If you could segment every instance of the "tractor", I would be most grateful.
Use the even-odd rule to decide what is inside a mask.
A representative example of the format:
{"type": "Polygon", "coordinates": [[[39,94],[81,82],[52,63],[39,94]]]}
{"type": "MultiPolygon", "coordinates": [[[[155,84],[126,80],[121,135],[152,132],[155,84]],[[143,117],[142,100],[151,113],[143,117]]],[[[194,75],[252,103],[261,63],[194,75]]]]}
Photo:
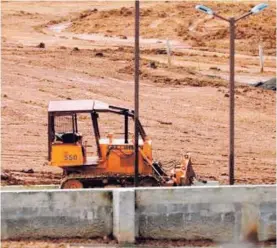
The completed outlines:
{"type": "MultiPolygon", "coordinates": [[[[63,170],[63,177],[60,185],[61,189],[82,188],[125,187],[132,187],[134,184],[134,166],[135,162],[134,143],[134,139],[130,135],[129,129],[130,121],[134,120],[134,111],[129,109],[115,106],[96,100],[67,100],[63,101],[50,101],[48,108],[48,160],[50,165],[58,167],[63,170]],[[99,123],[100,116],[103,119],[107,113],[122,116],[122,123],[121,137],[114,137],[113,133],[109,133],[102,137],[100,132],[99,123]],[[87,138],[82,133],[79,123],[88,120],[89,122],[90,133],[86,136],[93,136],[95,150],[94,154],[88,151],[87,138]],[[61,120],[66,120],[66,124],[61,129],[61,120]]],[[[165,170],[160,162],[154,160],[152,156],[152,141],[146,133],[140,121],[138,127],[139,135],[139,143],[138,178],[139,186],[174,186],[191,185],[196,178],[196,175],[192,167],[190,155],[185,155],[180,164],[169,171],[165,170]]]]}

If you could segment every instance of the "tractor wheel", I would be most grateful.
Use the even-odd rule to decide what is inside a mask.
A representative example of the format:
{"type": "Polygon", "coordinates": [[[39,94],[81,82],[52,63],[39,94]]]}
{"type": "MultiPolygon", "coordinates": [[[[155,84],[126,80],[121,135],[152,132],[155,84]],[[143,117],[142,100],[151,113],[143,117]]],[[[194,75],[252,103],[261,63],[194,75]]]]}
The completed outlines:
{"type": "Polygon", "coordinates": [[[61,185],[61,189],[77,189],[84,188],[84,187],[81,181],[80,181],[76,179],[71,179],[64,181],[61,185]]]}

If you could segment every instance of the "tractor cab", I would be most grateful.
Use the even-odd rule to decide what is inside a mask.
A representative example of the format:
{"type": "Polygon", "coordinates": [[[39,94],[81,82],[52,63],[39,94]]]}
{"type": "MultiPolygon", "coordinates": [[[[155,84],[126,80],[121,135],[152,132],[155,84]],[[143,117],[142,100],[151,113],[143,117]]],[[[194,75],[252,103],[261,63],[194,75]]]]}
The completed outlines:
{"type": "MultiPolygon", "coordinates": [[[[99,173],[101,172],[122,173],[132,174],[134,169],[134,148],[133,139],[129,137],[129,120],[134,118],[133,112],[128,109],[112,106],[96,100],[68,100],[66,101],[50,101],[48,109],[48,158],[50,165],[59,167],[65,170],[77,170],[81,168],[88,167],[98,168],[99,173]],[[104,118],[106,112],[122,116],[123,128],[122,132],[123,134],[121,138],[114,138],[112,134],[101,137],[100,132],[98,120],[100,116],[104,118]],[[86,142],[87,136],[93,136],[94,144],[92,144],[96,152],[92,156],[88,155],[86,142]],[[85,120],[79,119],[86,114],[85,121],[90,124],[90,129],[86,136],[82,135],[83,130],[79,126],[85,120]]],[[[152,163],[152,152],[151,141],[147,139],[144,129],[139,122],[139,131],[140,137],[139,141],[140,157],[140,173],[152,173],[152,167],[145,164],[144,160],[147,159],[152,163]]],[[[95,168],[94,173],[98,172],[95,168]]]]}

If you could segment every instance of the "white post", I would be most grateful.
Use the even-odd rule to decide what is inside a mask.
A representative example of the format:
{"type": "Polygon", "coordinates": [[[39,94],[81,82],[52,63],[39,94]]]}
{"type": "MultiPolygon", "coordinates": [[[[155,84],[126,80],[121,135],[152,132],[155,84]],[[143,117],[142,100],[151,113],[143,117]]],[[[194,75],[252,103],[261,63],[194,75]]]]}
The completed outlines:
{"type": "Polygon", "coordinates": [[[135,191],[132,189],[125,189],[117,189],[113,190],[113,234],[119,243],[135,243],[135,237],[136,233],[135,228],[136,223],[135,222],[135,191]]]}
{"type": "Polygon", "coordinates": [[[169,39],[167,39],[166,43],[166,47],[168,59],[168,66],[171,66],[171,49],[169,39]]]}
{"type": "Polygon", "coordinates": [[[264,72],[264,63],[263,48],[262,43],[260,43],[259,46],[259,53],[260,67],[260,71],[261,73],[264,72]]]}

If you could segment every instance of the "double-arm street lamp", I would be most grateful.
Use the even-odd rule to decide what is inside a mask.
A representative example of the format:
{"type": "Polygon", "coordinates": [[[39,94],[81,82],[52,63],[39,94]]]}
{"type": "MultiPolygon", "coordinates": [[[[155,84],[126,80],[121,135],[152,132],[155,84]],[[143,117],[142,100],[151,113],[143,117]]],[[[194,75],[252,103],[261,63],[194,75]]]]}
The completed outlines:
{"type": "Polygon", "coordinates": [[[216,13],[211,9],[205,6],[201,5],[196,5],[196,9],[205,13],[216,17],[229,23],[230,37],[230,76],[229,89],[230,97],[229,126],[229,180],[229,184],[232,185],[234,184],[234,83],[235,69],[234,71],[235,63],[234,59],[235,53],[235,26],[236,22],[244,18],[253,14],[256,14],[268,7],[268,4],[262,3],[252,8],[251,10],[237,18],[233,17],[227,18],[221,16],[216,13]]]}

